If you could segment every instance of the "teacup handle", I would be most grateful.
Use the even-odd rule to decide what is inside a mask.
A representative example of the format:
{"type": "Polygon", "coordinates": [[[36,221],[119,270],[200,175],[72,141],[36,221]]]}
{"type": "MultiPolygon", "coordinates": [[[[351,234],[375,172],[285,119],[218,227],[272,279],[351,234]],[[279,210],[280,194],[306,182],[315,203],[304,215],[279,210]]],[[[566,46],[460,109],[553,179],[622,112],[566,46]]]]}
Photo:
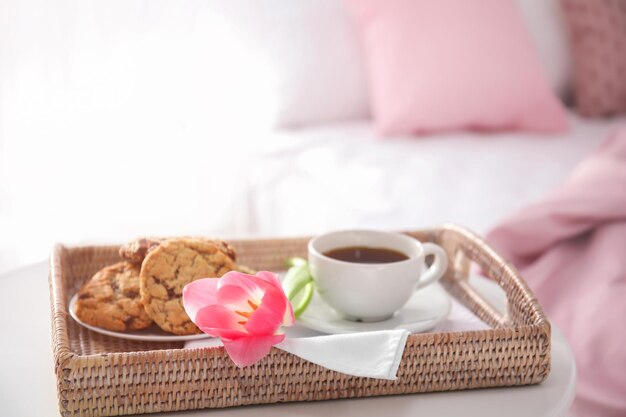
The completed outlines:
{"type": "Polygon", "coordinates": [[[448,266],[448,260],[446,252],[438,245],[431,243],[423,243],[422,245],[424,252],[424,257],[431,255],[434,255],[434,261],[430,267],[423,273],[419,281],[418,288],[422,288],[436,282],[441,278],[442,278],[446,271],[448,266]]]}

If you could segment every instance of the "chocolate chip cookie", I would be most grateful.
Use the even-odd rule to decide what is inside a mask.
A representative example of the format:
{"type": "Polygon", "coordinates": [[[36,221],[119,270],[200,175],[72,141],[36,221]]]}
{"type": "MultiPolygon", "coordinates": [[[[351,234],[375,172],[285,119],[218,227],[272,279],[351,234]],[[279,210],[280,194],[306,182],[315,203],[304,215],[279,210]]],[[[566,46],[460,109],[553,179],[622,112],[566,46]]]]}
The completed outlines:
{"type": "Polygon", "coordinates": [[[99,271],[80,289],[74,311],[79,319],[88,324],[110,330],[121,332],[146,328],[151,324],[152,320],[146,313],[140,299],[139,267],[129,262],[120,262],[104,268],[99,271]]]}
{"type": "MultiPolygon", "coordinates": [[[[119,255],[125,260],[136,263],[141,263],[147,254],[154,249],[160,244],[167,240],[167,238],[141,238],[130,242],[122,246],[119,251],[119,255]]],[[[236,261],[236,253],[233,247],[226,242],[221,240],[202,238],[184,237],[180,239],[192,239],[203,240],[215,244],[218,248],[221,251],[228,256],[234,261],[236,261]]]]}
{"type": "Polygon", "coordinates": [[[120,247],[119,254],[122,258],[130,262],[141,264],[148,252],[157,247],[165,239],[157,238],[141,238],[130,242],[120,247]]]}
{"type": "Polygon", "coordinates": [[[163,330],[180,335],[194,334],[201,332],[191,321],[185,312],[182,302],[182,290],[185,285],[198,279],[205,278],[220,277],[230,271],[238,269],[233,259],[222,251],[219,244],[207,240],[191,238],[179,238],[166,240],[150,251],[143,261],[140,274],[140,287],[141,299],[147,313],[163,330]]]}

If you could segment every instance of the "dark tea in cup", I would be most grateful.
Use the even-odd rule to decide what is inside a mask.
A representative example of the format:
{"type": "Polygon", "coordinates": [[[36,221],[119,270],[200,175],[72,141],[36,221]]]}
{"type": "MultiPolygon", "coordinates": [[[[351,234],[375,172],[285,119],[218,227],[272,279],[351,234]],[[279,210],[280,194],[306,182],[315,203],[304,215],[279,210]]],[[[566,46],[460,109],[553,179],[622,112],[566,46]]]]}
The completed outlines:
{"type": "Polygon", "coordinates": [[[348,247],[343,247],[330,250],[323,253],[326,256],[340,261],[367,264],[382,264],[403,261],[409,259],[409,257],[403,253],[399,251],[391,249],[379,247],[353,246],[348,247]]]}

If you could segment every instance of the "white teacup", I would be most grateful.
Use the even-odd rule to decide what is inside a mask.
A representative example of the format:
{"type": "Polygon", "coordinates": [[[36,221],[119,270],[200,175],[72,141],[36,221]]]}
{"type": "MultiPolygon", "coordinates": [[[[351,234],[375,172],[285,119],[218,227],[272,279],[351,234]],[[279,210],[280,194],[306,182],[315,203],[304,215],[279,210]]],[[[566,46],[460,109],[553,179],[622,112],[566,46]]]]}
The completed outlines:
{"type": "Polygon", "coordinates": [[[406,304],[415,290],[438,281],[445,273],[448,264],[446,252],[439,246],[431,243],[422,243],[411,237],[396,233],[366,230],[350,230],[327,233],[311,239],[308,245],[308,256],[310,271],[318,292],[327,303],[347,319],[371,322],[384,320],[391,317],[406,304]],[[404,254],[409,259],[388,263],[363,263],[342,261],[323,255],[329,251],[346,247],[365,247],[390,249],[404,254]],[[434,255],[434,262],[426,271],[424,258],[429,255],[434,255]]]}

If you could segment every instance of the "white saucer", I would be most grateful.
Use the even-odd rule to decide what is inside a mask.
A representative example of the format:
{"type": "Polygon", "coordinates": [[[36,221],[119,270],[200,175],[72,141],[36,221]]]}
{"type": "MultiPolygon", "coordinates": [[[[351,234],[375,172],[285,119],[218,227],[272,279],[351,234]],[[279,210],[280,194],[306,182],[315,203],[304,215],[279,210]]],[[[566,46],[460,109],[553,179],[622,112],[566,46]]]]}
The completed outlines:
{"type": "Polygon", "coordinates": [[[132,340],[159,342],[169,342],[186,341],[210,338],[207,334],[181,335],[176,335],[168,333],[162,330],[154,324],[146,329],[126,332],[116,332],[90,325],[81,321],[75,314],[75,304],[77,300],[77,294],[75,294],[70,301],[69,306],[69,313],[74,320],[82,326],[95,332],[109,336],[125,339],[132,340]]]}
{"type": "Polygon", "coordinates": [[[392,318],[378,322],[359,322],[346,320],[326,303],[316,291],[308,307],[296,321],[303,326],[321,332],[331,334],[341,334],[368,331],[374,331],[396,329],[406,329],[413,333],[424,332],[431,329],[447,317],[451,307],[450,297],[440,284],[435,283],[415,292],[405,306],[392,318]]]}

